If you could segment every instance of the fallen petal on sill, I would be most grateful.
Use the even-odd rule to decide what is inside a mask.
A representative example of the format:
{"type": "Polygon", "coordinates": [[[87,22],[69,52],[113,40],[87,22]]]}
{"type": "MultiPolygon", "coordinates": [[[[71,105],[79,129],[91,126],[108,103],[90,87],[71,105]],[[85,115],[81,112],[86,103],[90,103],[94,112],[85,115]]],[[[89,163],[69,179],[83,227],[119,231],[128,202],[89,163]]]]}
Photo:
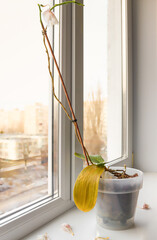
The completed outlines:
{"type": "Polygon", "coordinates": [[[145,202],[142,208],[142,209],[149,210],[150,208],[151,207],[147,204],[145,202]]]}
{"type": "Polygon", "coordinates": [[[70,225],[65,223],[63,223],[62,226],[63,231],[67,232],[74,236],[74,234],[70,225]]]}
{"type": "Polygon", "coordinates": [[[37,240],[50,240],[49,236],[48,236],[46,232],[44,235],[39,235],[37,238],[37,240]]]}
{"type": "Polygon", "coordinates": [[[95,240],[109,240],[109,237],[104,238],[102,237],[96,237],[95,240]]]}

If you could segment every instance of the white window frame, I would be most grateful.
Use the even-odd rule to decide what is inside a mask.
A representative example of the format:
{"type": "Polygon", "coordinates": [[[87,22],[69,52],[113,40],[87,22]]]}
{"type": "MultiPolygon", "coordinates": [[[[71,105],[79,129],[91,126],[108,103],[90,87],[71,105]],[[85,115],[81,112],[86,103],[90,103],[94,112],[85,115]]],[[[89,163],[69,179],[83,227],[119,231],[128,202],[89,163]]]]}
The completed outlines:
{"type": "MultiPolygon", "coordinates": [[[[59,138],[59,197],[53,199],[53,197],[46,197],[39,201],[35,201],[34,204],[29,204],[29,206],[25,208],[21,208],[21,211],[18,211],[2,220],[1,223],[0,240],[9,239],[15,240],[20,239],[36,229],[41,226],[48,222],[57,216],[74,206],[74,204],[71,198],[71,164],[71,124],[60,107],[59,138]]],[[[61,47],[60,52],[60,65],[62,74],[68,91],[71,96],[71,84],[72,70],[71,66],[72,62],[72,24],[71,26],[72,18],[72,8],[75,12],[79,11],[83,11],[82,7],[75,6],[69,5],[60,8],[60,13],[61,17],[60,20],[61,24],[60,31],[60,43],[61,47]]],[[[62,100],[63,104],[68,108],[67,102],[64,96],[64,92],[60,89],[60,93],[62,100]]],[[[74,15],[73,17],[73,23],[75,23],[74,15]]],[[[79,50],[82,51],[82,49],[79,50]]]]}
{"type": "MultiPolygon", "coordinates": [[[[129,167],[133,167],[132,156],[132,125],[133,121],[132,110],[132,0],[121,0],[122,4],[122,23],[121,21],[122,34],[121,38],[122,38],[121,48],[122,58],[122,105],[123,103],[122,110],[122,154],[120,158],[115,159],[107,164],[108,166],[115,165],[122,166],[125,164],[129,167]]],[[[83,64],[80,64],[83,59],[83,51],[80,50],[83,49],[83,34],[81,30],[83,29],[83,23],[82,19],[83,17],[82,12],[78,9],[73,8],[73,16],[75,20],[72,25],[72,29],[73,51],[72,59],[75,59],[75,61],[73,60],[72,70],[73,75],[72,76],[72,93],[73,105],[78,119],[79,125],[81,132],[83,132],[83,64]]],[[[83,152],[80,145],[75,137],[75,132],[73,128],[72,131],[72,173],[71,177],[72,181],[71,185],[73,190],[76,178],[83,167],[82,162],[77,158],[74,155],[75,152],[83,152]]],[[[73,195],[71,192],[71,197],[73,200],[73,195]]]]}
{"type": "Polygon", "coordinates": [[[131,39],[132,33],[131,29],[132,25],[132,1],[130,0],[121,0],[121,4],[122,20],[121,25],[122,33],[121,37],[122,41],[121,43],[122,65],[122,102],[122,136],[121,157],[113,160],[108,163],[109,166],[114,165],[123,166],[124,163],[128,166],[126,167],[131,167],[133,166],[132,159],[132,118],[133,120],[132,113],[132,41],[131,39]]]}
{"type": "MultiPolygon", "coordinates": [[[[61,114],[60,131],[60,145],[62,150],[59,157],[60,161],[60,176],[62,176],[61,180],[59,183],[60,190],[58,198],[53,200],[52,198],[44,199],[38,203],[38,202],[31,206],[27,209],[23,209],[21,212],[16,214],[13,219],[7,219],[7,222],[2,225],[0,233],[0,239],[3,240],[10,239],[15,240],[20,239],[64,212],[74,206],[72,192],[76,178],[83,167],[82,161],[74,157],[74,152],[81,152],[81,148],[75,137],[74,128],[61,109],[60,113],[61,114]],[[61,124],[63,120],[66,124],[61,124]]],[[[71,98],[72,98],[72,104],[76,114],[81,134],[83,131],[83,8],[76,5],[70,5],[61,8],[62,21],[61,28],[60,37],[62,44],[62,49],[60,59],[62,59],[61,65],[61,71],[71,98]]],[[[125,58],[127,63],[123,67],[126,71],[122,73],[125,74],[127,92],[126,101],[126,111],[122,119],[126,118],[127,127],[123,125],[123,130],[126,129],[128,133],[126,138],[128,149],[128,154],[123,156],[121,159],[117,159],[114,163],[121,162],[124,158],[127,162],[127,166],[131,165],[132,147],[132,85],[131,42],[130,38],[131,30],[131,0],[121,0],[126,2],[125,17],[125,22],[124,26],[127,33],[123,39],[125,42],[126,54],[125,58]]],[[[62,91],[61,90],[62,99],[66,106],[66,100],[62,91]]],[[[127,146],[122,146],[126,153],[127,146]]]]}

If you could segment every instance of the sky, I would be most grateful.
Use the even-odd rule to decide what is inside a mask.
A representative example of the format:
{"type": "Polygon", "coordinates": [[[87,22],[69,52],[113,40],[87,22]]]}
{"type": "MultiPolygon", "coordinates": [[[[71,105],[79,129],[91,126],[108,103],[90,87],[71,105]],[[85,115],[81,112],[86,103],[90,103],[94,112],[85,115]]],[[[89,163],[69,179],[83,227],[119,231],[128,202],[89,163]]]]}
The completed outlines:
{"type": "MultiPolygon", "coordinates": [[[[0,14],[0,30],[1,28],[0,46],[0,109],[7,109],[18,108],[23,109],[25,105],[33,104],[36,102],[41,102],[48,105],[48,101],[50,92],[50,81],[47,68],[47,60],[44,49],[39,19],[39,14],[37,5],[38,1],[36,0],[6,0],[1,3],[0,14]]],[[[106,97],[107,91],[107,84],[106,75],[107,63],[105,55],[107,46],[106,37],[106,16],[105,12],[106,6],[108,0],[99,0],[99,5],[102,5],[102,8],[99,8],[100,13],[98,18],[95,18],[94,13],[96,10],[96,5],[94,0],[86,0],[84,10],[84,17],[85,22],[84,29],[84,99],[87,100],[90,93],[97,91],[97,87],[101,85],[102,95],[106,97]]],[[[51,1],[41,0],[43,4],[51,2],[51,1]]],[[[59,26],[55,26],[57,32],[59,26]]]]}
{"type": "Polygon", "coordinates": [[[0,108],[6,109],[15,108],[23,108],[25,105],[32,104],[35,102],[41,102],[48,105],[49,94],[50,90],[49,89],[50,81],[47,68],[47,60],[43,45],[42,38],[41,29],[39,19],[39,14],[36,0],[6,0],[1,3],[0,14],[0,30],[1,28],[0,46],[0,108]]]}
{"type": "Polygon", "coordinates": [[[101,88],[102,96],[105,97],[107,96],[107,40],[107,6],[108,0],[98,0],[100,1],[90,0],[84,1],[85,5],[84,10],[84,99],[87,100],[90,93],[96,94],[99,86],[101,88]],[[98,15],[97,11],[98,8],[100,13],[98,15]],[[97,2],[99,3],[99,8],[97,7],[97,2]]]}

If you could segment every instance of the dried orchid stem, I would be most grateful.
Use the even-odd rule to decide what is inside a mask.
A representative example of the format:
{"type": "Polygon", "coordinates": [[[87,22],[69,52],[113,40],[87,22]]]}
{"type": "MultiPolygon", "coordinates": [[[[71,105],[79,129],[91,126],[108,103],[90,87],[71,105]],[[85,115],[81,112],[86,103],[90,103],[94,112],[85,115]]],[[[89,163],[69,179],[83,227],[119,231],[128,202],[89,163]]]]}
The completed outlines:
{"type": "MultiPolygon", "coordinates": [[[[84,146],[86,154],[87,154],[88,160],[89,160],[91,164],[93,164],[91,160],[88,152],[85,146],[84,146]]],[[[75,134],[77,138],[79,143],[81,144],[77,131],[76,126],[75,127],[75,134]]],[[[75,123],[74,124],[75,126],[75,123]]]]}
{"type": "Polygon", "coordinates": [[[43,41],[45,48],[48,60],[48,66],[49,74],[51,78],[52,84],[52,88],[53,94],[55,98],[61,106],[65,112],[68,118],[72,121],[72,119],[68,113],[66,109],[62,103],[58,98],[55,93],[54,85],[54,81],[53,76],[51,71],[50,62],[50,58],[47,47],[45,41],[45,36],[43,33],[43,41]]]}
{"type": "MultiPolygon", "coordinates": [[[[120,179],[125,178],[131,178],[139,176],[138,175],[136,172],[134,175],[130,175],[126,174],[126,170],[127,169],[123,170],[115,169],[117,170],[111,169],[108,167],[108,169],[105,165],[105,171],[107,171],[114,175],[116,177],[120,179]]],[[[125,166],[124,167],[125,169],[125,166]]]]}
{"type": "MultiPolygon", "coordinates": [[[[51,53],[55,64],[61,81],[64,92],[67,99],[68,104],[71,112],[72,114],[73,120],[72,120],[77,130],[77,134],[79,139],[79,141],[82,147],[83,151],[87,164],[88,165],[89,165],[89,161],[88,160],[89,154],[87,154],[87,151],[84,146],[80,131],[78,125],[72,106],[67,90],[61,73],[57,62],[52,48],[48,37],[47,34],[46,30],[41,19],[41,9],[39,5],[37,6],[39,6],[40,16],[40,21],[43,32],[43,35],[44,33],[46,39],[51,53]]],[[[57,102],[59,100],[58,98],[57,102]]]]}
{"type": "MultiPolygon", "coordinates": [[[[53,76],[51,71],[50,62],[50,58],[47,46],[46,45],[45,38],[45,34],[43,34],[43,42],[45,47],[46,55],[47,53],[48,62],[48,66],[49,74],[51,78],[52,84],[52,88],[53,94],[55,98],[61,106],[66,114],[70,121],[72,121],[72,119],[68,113],[66,109],[62,103],[58,98],[55,93],[54,82],[53,76]]],[[[75,127],[75,133],[79,143],[81,144],[77,131],[76,125],[74,121],[73,123],[75,127]]],[[[88,158],[91,163],[92,163],[90,159],[90,157],[85,147],[84,147],[88,158]]]]}

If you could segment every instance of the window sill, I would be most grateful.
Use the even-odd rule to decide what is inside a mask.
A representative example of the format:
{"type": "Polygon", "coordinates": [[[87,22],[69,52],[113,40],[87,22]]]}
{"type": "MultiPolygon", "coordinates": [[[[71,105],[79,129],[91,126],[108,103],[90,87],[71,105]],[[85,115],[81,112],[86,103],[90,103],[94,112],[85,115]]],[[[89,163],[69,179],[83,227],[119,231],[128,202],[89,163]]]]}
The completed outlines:
{"type": "Polygon", "coordinates": [[[58,198],[46,203],[39,207],[34,208],[26,213],[20,216],[18,216],[14,219],[9,221],[0,226],[1,229],[0,234],[0,240],[16,240],[20,239],[21,240],[23,236],[25,236],[29,233],[42,226],[53,219],[74,206],[73,202],[69,200],[66,201],[60,198],[58,198]]]}
{"type": "Polygon", "coordinates": [[[156,226],[157,218],[157,192],[155,191],[156,187],[157,177],[157,173],[144,173],[144,185],[142,190],[140,191],[135,218],[135,226],[129,230],[121,231],[114,231],[103,229],[96,225],[95,209],[88,213],[84,213],[74,208],[68,211],[54,220],[50,222],[36,231],[24,238],[23,240],[36,240],[38,235],[42,235],[48,233],[51,240],[71,239],[76,240],[80,239],[81,240],[94,240],[98,236],[104,237],[108,237],[113,240],[121,239],[122,240],[130,240],[134,239],[135,240],[154,239],[154,237],[157,232],[156,226]],[[68,223],[72,226],[75,236],[73,237],[66,233],[61,230],[61,223],[68,223]],[[143,210],[139,208],[146,202],[151,206],[151,210],[143,210]]]}

